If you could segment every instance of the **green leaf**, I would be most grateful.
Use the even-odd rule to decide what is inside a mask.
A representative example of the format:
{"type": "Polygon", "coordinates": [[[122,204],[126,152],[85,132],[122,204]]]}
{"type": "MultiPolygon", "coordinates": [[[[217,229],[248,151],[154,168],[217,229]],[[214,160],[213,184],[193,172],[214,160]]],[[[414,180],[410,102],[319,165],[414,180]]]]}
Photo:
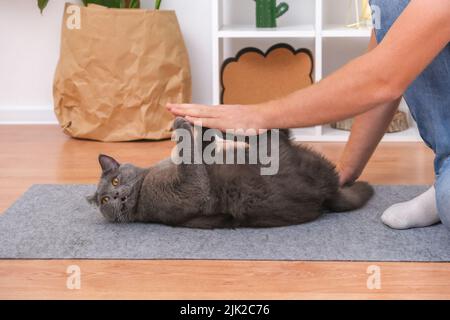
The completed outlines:
{"type": "Polygon", "coordinates": [[[86,0],[86,4],[90,4],[90,3],[99,5],[104,6],[110,8],[121,8],[121,3],[122,5],[123,0],[86,0]]]}
{"type": "Polygon", "coordinates": [[[130,3],[129,7],[132,8],[136,8],[134,9],[140,8],[140,4],[139,0],[131,0],[130,3]]]}
{"type": "Polygon", "coordinates": [[[37,3],[41,13],[42,15],[43,11],[47,5],[49,0],[37,0],[37,3]]]}
{"type": "Polygon", "coordinates": [[[156,10],[159,10],[160,9],[161,1],[162,0],[156,0],[155,7],[156,10]]]}

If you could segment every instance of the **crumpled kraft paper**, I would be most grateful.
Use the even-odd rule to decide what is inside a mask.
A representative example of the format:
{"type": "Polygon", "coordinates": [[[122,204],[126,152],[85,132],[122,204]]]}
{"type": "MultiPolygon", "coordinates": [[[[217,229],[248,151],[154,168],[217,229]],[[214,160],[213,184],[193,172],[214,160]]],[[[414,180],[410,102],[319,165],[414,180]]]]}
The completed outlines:
{"type": "Polygon", "coordinates": [[[162,11],[131,9],[112,9],[96,6],[85,7],[66,3],[62,28],[60,58],[56,70],[53,89],[55,114],[64,132],[72,137],[105,141],[127,141],[145,139],[170,139],[173,117],[165,108],[166,102],[187,103],[191,101],[191,76],[188,55],[175,13],[171,11],[162,11]]]}

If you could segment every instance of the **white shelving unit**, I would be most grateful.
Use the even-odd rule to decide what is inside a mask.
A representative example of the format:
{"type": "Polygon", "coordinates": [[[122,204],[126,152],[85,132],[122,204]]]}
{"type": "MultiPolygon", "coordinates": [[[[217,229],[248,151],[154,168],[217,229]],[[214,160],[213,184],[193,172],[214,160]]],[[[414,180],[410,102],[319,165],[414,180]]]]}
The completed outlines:
{"type": "MultiPolygon", "coordinates": [[[[335,20],[341,18],[335,12],[346,10],[351,8],[351,0],[285,0],[292,6],[286,15],[294,15],[301,10],[301,16],[290,17],[290,22],[282,23],[284,18],[280,17],[277,28],[269,29],[259,29],[255,27],[254,19],[254,2],[249,0],[212,0],[212,22],[213,84],[213,104],[219,104],[221,91],[220,78],[220,72],[222,63],[227,57],[235,55],[239,49],[247,46],[266,47],[279,42],[291,43],[295,48],[299,47],[295,42],[308,43],[303,47],[308,47],[313,52],[315,69],[314,74],[315,82],[319,81],[330,72],[325,56],[335,51],[332,47],[336,41],[342,42],[356,40],[368,42],[371,34],[371,28],[349,28],[345,26],[348,22],[340,20],[337,24],[335,20]],[[243,17],[237,23],[235,18],[226,17],[227,9],[229,16],[236,13],[243,17]],[[226,46],[231,47],[230,54],[226,53],[226,46]]],[[[313,128],[294,129],[293,133],[296,139],[302,141],[344,141],[348,140],[349,132],[333,129],[329,126],[317,126],[313,128]]],[[[411,128],[405,132],[385,134],[384,141],[421,141],[415,124],[411,119],[411,128]]]]}

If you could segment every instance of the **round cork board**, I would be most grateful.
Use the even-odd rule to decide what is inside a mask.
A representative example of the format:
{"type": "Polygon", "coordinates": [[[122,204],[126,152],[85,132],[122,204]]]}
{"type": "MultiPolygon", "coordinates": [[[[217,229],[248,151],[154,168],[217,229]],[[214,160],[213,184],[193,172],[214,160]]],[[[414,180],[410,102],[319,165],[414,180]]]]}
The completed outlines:
{"type": "Polygon", "coordinates": [[[224,62],[221,73],[222,89],[221,104],[252,104],[259,103],[282,97],[312,84],[313,60],[311,52],[307,49],[302,49],[296,50],[288,44],[278,44],[273,46],[265,53],[258,49],[251,47],[242,49],[236,56],[228,59],[224,62]]]}

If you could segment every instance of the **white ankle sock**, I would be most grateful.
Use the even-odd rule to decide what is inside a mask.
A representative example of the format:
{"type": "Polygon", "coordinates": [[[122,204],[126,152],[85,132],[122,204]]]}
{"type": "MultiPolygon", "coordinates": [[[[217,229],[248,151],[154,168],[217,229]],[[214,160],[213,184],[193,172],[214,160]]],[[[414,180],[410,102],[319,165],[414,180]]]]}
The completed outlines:
{"type": "Polygon", "coordinates": [[[388,208],[383,214],[381,218],[384,224],[394,229],[406,229],[430,226],[440,221],[437,211],[435,191],[434,186],[424,193],[409,201],[395,204],[388,208]]]}

